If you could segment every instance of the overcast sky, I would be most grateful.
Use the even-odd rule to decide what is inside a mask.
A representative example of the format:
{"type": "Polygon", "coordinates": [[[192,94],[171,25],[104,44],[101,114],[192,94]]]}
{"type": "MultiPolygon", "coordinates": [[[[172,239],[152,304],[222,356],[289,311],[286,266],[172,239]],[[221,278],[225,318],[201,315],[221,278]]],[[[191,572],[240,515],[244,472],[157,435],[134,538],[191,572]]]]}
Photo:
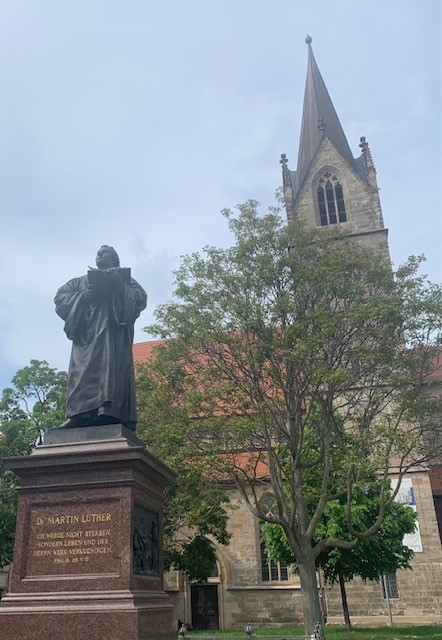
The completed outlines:
{"type": "Polygon", "coordinates": [[[140,329],[151,321],[154,308],[171,297],[171,271],[179,262],[179,256],[213,245],[229,245],[230,239],[221,210],[254,197],[267,207],[281,181],[279,157],[285,151],[291,169],[296,167],[307,60],[306,34],[313,36],[313,51],[354,155],[359,155],[359,136],[366,135],[378,173],[385,224],[389,229],[391,257],[397,266],[410,254],[426,254],[426,270],[434,281],[441,277],[441,0],[373,0],[368,4],[352,0],[162,0],[0,0],[0,389],[8,385],[13,374],[32,359],[45,359],[54,367],[67,370],[70,346],[52,300],[58,287],[73,277],[85,274],[101,243],[115,246],[123,266],[131,266],[133,275],[149,293],[148,307],[136,324],[136,342],[149,338],[140,329]]]}

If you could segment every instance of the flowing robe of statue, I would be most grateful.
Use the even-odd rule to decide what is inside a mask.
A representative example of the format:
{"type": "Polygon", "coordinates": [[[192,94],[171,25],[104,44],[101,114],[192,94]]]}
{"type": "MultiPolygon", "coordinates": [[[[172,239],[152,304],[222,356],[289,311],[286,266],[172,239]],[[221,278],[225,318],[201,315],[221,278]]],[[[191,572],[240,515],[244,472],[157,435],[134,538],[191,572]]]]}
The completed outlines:
{"type": "MultiPolygon", "coordinates": [[[[104,295],[90,299],[85,293],[89,284],[89,276],[83,276],[69,281],[58,290],[55,298],[56,312],[65,322],[64,331],[73,343],[69,368],[66,413],[67,418],[87,412],[97,412],[98,416],[112,416],[130,428],[134,429],[137,420],[134,372],[132,349],[134,330],[134,322],[146,305],[147,295],[140,285],[132,277],[129,284],[120,280],[116,286],[104,295]]],[[[104,274],[111,280],[115,274],[104,274]]]]}

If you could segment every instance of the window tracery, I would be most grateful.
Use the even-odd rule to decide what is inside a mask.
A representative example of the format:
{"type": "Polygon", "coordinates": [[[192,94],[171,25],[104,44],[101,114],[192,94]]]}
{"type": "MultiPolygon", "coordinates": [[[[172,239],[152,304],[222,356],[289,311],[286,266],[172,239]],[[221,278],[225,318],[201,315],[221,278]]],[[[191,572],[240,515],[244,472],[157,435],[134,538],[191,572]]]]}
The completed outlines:
{"type": "Polygon", "coordinates": [[[321,226],[346,222],[347,218],[343,193],[342,186],[339,179],[336,174],[326,171],[321,177],[318,184],[317,193],[321,226]]]}

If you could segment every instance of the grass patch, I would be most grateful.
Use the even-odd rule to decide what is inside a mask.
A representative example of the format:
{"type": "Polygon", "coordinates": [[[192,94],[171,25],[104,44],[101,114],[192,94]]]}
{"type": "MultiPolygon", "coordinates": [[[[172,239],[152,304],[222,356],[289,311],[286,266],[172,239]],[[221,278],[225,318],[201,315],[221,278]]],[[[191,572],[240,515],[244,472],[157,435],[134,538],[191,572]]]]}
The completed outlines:
{"type": "Polygon", "coordinates": [[[326,632],[326,638],[332,640],[412,640],[416,639],[425,640],[432,640],[441,639],[442,631],[442,626],[416,626],[399,626],[371,628],[357,628],[350,632],[341,627],[327,627],[326,632]]]}
{"type": "MultiPolygon", "coordinates": [[[[441,640],[442,636],[442,626],[438,625],[418,626],[419,625],[403,626],[398,626],[391,627],[361,628],[356,628],[351,632],[346,631],[344,627],[334,626],[326,626],[326,640],[441,640]]],[[[216,638],[226,638],[233,637],[246,639],[245,631],[243,629],[232,631],[193,631],[188,633],[186,637],[190,640],[193,638],[205,637],[216,638]]],[[[254,637],[258,640],[260,636],[278,636],[278,637],[302,635],[304,631],[302,627],[290,628],[262,629],[254,632],[254,637]]]]}

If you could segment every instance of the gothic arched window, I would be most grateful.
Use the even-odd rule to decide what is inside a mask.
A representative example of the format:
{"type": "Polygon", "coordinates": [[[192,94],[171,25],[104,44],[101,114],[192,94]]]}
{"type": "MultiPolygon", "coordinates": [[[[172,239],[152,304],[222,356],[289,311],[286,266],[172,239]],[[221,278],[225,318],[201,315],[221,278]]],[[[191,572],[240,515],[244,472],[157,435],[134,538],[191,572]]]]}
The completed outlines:
{"type": "MultiPolygon", "coordinates": [[[[268,556],[263,538],[262,527],[265,522],[261,521],[259,523],[260,548],[261,556],[261,579],[266,582],[287,581],[288,579],[288,568],[286,563],[273,560],[268,557],[268,556]]],[[[275,508],[275,499],[271,497],[266,497],[261,503],[261,507],[264,514],[270,514],[273,508],[275,508]]]]}
{"type": "Polygon", "coordinates": [[[321,177],[318,184],[317,193],[321,226],[326,226],[330,224],[334,224],[347,221],[342,186],[337,176],[327,171],[321,177]]]}

